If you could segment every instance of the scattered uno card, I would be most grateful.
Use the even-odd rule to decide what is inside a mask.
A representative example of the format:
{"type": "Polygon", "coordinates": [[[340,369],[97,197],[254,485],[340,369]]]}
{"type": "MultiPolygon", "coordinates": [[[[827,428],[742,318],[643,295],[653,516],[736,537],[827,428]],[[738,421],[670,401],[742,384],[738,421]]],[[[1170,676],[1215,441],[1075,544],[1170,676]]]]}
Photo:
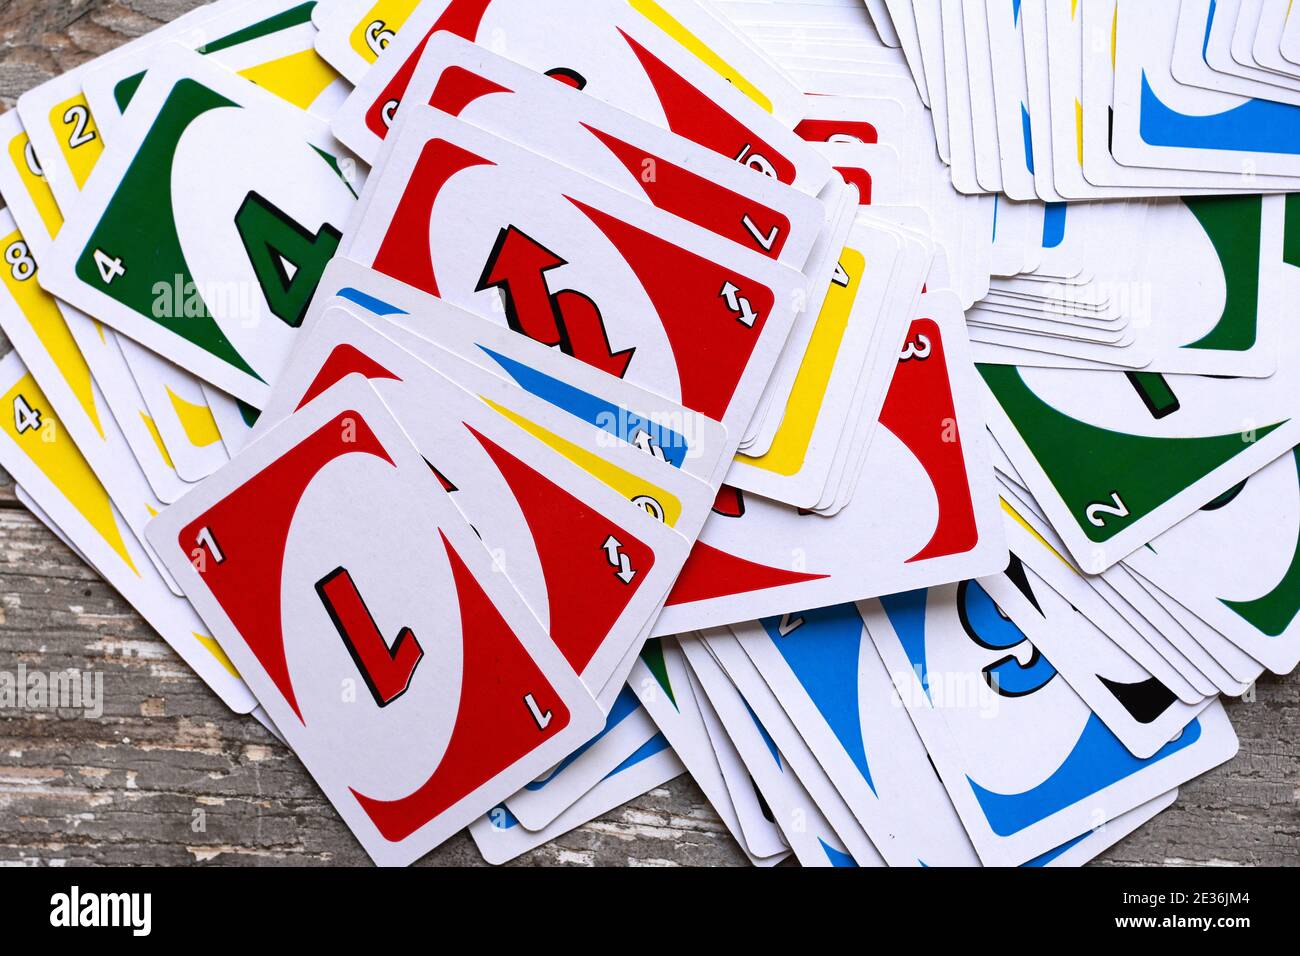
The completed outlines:
{"type": "Polygon", "coordinates": [[[1012,621],[1002,616],[975,581],[871,601],[863,610],[868,630],[976,848],[986,865],[1020,865],[1154,798],[1234,756],[1238,742],[1219,703],[1194,718],[1180,735],[1146,760],[1136,760],[1070,688],[1041,653],[1030,654],[1026,663],[1008,652],[1028,641],[1012,621]]]}
{"type": "Polygon", "coordinates": [[[491,555],[369,385],[355,376],[323,394],[151,526],[153,542],[249,678],[268,712],[377,863],[412,862],[592,736],[604,721],[598,707],[517,594],[494,569],[491,555]],[[367,509],[354,508],[356,487],[369,487],[367,509]],[[340,678],[355,682],[355,701],[338,691],[340,678]],[[327,650],[320,639],[332,630],[336,639],[327,650]]]}
{"type": "Polygon", "coordinates": [[[801,93],[774,63],[752,55],[745,42],[692,0],[665,0],[652,4],[631,5],[614,0],[553,3],[544,9],[519,0],[465,3],[455,0],[421,4],[372,70],[368,70],[335,119],[342,129],[366,130],[371,143],[368,148],[354,139],[350,146],[372,161],[398,114],[428,38],[443,30],[490,48],[494,34],[520,35],[521,43],[506,46],[506,54],[519,63],[782,181],[815,195],[830,177],[829,165],[789,132],[802,117],[801,93]]]}
{"type": "MultiPolygon", "coordinates": [[[[659,462],[624,446],[622,455],[605,455],[590,473],[553,448],[563,440],[574,446],[582,439],[553,420],[541,401],[518,389],[476,394],[470,381],[464,388],[340,309],[324,315],[297,350],[277,392],[291,411],[351,373],[367,376],[492,556],[495,563],[594,694],[601,692],[660,606],[689,548],[686,540],[672,525],[693,520],[682,512],[681,498],[657,485],[650,468],[659,462]],[[608,485],[598,477],[615,468],[628,477],[608,485]],[[648,479],[622,468],[619,463],[651,472],[648,479]],[[628,497],[620,495],[624,482],[633,484],[628,497]],[[426,410],[437,407],[443,413],[433,418],[426,410]]],[[[281,420],[280,407],[267,407],[258,428],[281,420]]],[[[588,446],[599,455],[596,430],[588,429],[588,446]]]]}
{"type": "Polygon", "coordinates": [[[427,109],[412,112],[390,144],[386,169],[369,180],[358,215],[344,240],[342,254],[381,272],[508,325],[514,330],[721,422],[734,439],[751,417],[792,322],[804,282],[802,274],[598,184],[442,113],[427,109]]]}
{"type": "Polygon", "coordinates": [[[811,607],[829,606],[866,593],[888,594],[969,572],[979,575],[1006,567],[1006,551],[995,493],[986,485],[990,471],[982,465],[984,436],[977,426],[981,421],[974,372],[964,351],[955,303],[941,298],[932,303],[938,310],[911,323],[911,344],[900,351],[876,438],[869,447],[860,488],[868,489],[835,517],[822,517],[723,486],[712,513],[655,629],[664,634],[747,621],[811,607]]]}
{"type": "Polygon", "coordinates": [[[241,400],[260,406],[289,350],[324,267],[337,248],[356,197],[348,173],[356,164],[337,153],[324,126],[198,55],[175,45],[159,50],[114,143],[106,149],[93,177],[50,251],[45,288],[241,400]]]}
{"type": "Polygon", "coordinates": [[[756,866],[1079,866],[1170,807],[1181,786],[1232,757],[1238,745],[1219,697],[1249,697],[1257,680],[1300,663],[1300,329],[1289,315],[1300,281],[1300,18],[1272,0],[817,0],[554,0],[217,0],[24,93],[0,122],[0,326],[16,352],[0,361],[0,457],[21,504],[114,589],[222,701],[291,748],[376,863],[409,865],[465,827],[488,863],[504,863],[548,843],[585,848],[600,814],[632,820],[671,779],[688,772],[745,858],[756,866]]]}

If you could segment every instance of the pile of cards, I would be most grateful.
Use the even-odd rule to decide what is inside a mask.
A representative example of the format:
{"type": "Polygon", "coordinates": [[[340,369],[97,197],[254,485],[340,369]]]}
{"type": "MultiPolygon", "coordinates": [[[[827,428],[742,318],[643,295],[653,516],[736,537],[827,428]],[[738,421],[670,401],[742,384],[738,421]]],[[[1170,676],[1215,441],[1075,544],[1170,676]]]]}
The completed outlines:
{"type": "Polygon", "coordinates": [[[1300,186],[1300,67],[1286,55],[1300,56],[1300,31],[1285,0],[917,0],[913,3],[887,3],[896,23],[908,65],[931,112],[938,149],[961,193],[1000,193],[1015,201],[1061,202],[1290,191],[1300,186]]]}
{"type": "MultiPolygon", "coordinates": [[[[1268,375],[1276,340],[1257,339],[1258,355],[1235,346],[1216,356],[1221,339],[1209,334],[1219,313],[1197,321],[1186,316],[1211,311],[1219,277],[1234,271],[1229,250],[1241,239],[1255,244],[1259,224],[1237,206],[1184,197],[1249,196],[1292,188],[1277,166],[1292,159],[1300,129],[1245,115],[1261,105],[1223,94],[1236,91],[1199,77],[1198,86],[1184,87],[1173,34],[1186,61],[1213,78],[1200,55],[1209,28],[1236,22],[1237,5],[1254,11],[1253,27],[1264,4],[1039,0],[1021,2],[927,0],[889,5],[906,66],[928,107],[936,146],[954,190],[992,204],[990,281],[968,318],[978,361],[1058,367],[1143,369],[1170,373],[1268,375]],[[1251,145],[1245,138],[1273,136],[1272,147],[1251,145]]],[[[1277,287],[1268,282],[1258,294],[1274,295],[1277,287]]]]}
{"type": "MultiPolygon", "coordinates": [[[[293,750],[376,863],[406,865],[466,827],[488,862],[507,862],[688,771],[756,865],[1072,865],[1090,859],[1172,803],[1181,784],[1232,757],[1237,742],[1217,695],[1245,695],[1264,668],[1288,672],[1300,657],[1298,433],[1289,354],[1300,346],[1278,314],[1300,260],[1285,172],[1261,165],[1249,188],[1208,163],[1160,166],[1156,183],[1094,184],[1070,106],[1117,118],[1103,156],[1119,170],[1123,55],[1105,81],[1106,111],[1087,96],[1091,28],[1148,33],[1163,4],[1019,2],[359,0],[220,0],[27,93],[1,121],[0,323],[17,350],[0,364],[0,458],[32,511],[95,568],[234,711],[252,714],[293,750]]],[[[1286,19],[1248,2],[1209,6],[1236,84],[1287,83],[1286,19]]],[[[1192,2],[1168,13],[1171,50],[1192,2]]]]}

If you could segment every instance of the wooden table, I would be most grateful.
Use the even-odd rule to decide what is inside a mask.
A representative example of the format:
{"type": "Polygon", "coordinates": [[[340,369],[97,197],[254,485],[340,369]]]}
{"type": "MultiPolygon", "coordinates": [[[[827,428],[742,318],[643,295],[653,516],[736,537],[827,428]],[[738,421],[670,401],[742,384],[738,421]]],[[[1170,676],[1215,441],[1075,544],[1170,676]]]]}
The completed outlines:
{"type": "MultiPolygon", "coordinates": [[[[0,670],[75,668],[103,673],[106,702],[101,719],[0,711],[0,863],[91,864],[364,864],[365,856],[293,755],[251,719],[233,717],[124,603],[15,500],[9,476],[0,473],[0,670]]],[[[1232,702],[1228,709],[1241,740],[1241,752],[1232,762],[1184,788],[1176,805],[1103,856],[1103,864],[1300,864],[1300,677],[1262,680],[1254,702],[1232,702]]],[[[521,859],[525,865],[739,865],[745,860],[691,779],[683,777],[521,859]]],[[[0,96],[9,107],[21,92],[198,5],[186,0],[60,1],[0,0],[0,96]]],[[[459,835],[425,859],[424,864],[465,865],[482,863],[468,836],[459,835]]],[[[0,337],[0,354],[11,347],[0,337]]]]}

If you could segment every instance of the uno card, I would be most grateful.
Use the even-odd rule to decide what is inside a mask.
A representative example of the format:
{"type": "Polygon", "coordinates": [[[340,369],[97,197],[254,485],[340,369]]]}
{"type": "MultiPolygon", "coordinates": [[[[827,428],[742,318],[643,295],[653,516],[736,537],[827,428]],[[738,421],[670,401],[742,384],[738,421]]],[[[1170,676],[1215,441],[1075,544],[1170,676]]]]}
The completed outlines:
{"type": "MultiPolygon", "coordinates": [[[[616,667],[639,640],[686,556],[687,540],[671,529],[681,514],[680,500],[650,482],[636,481],[636,490],[625,499],[516,423],[538,415],[525,404],[521,415],[504,404],[476,397],[345,312],[329,311],[297,350],[258,429],[272,428],[293,410],[351,373],[365,375],[438,477],[453,502],[492,554],[499,572],[507,578],[594,695],[614,676],[616,667]]],[[[646,464],[646,457],[626,448],[625,461],[646,464]]]]}
{"type": "Polygon", "coordinates": [[[43,281],[52,292],[235,397],[260,407],[291,345],[324,267],[339,246],[343,223],[356,201],[341,158],[322,124],[200,56],[175,45],[160,49],[115,143],[106,151],[85,193],[56,240],[43,281]]]}
{"type": "MultiPolygon", "coordinates": [[[[428,104],[556,162],[797,269],[803,269],[823,224],[824,210],[818,199],[771,180],[683,139],[447,32],[431,37],[412,82],[411,94],[416,101],[428,104]]],[[[333,129],[345,145],[364,144],[339,121],[333,129]]]]}
{"type": "Polygon", "coordinates": [[[862,606],[864,621],[984,864],[1019,866],[1169,791],[1233,757],[1238,743],[1221,705],[1216,702],[1191,721],[1181,734],[1144,761],[1133,756],[1074,692],[1011,619],[980,603],[983,590],[974,581],[894,596],[862,606]]]}
{"type": "Polygon", "coordinates": [[[151,539],[252,686],[271,718],[375,861],[389,866],[411,863],[562,758],[599,730],[605,717],[502,574],[429,467],[364,380],[354,376],[305,408],[160,517],[150,528],[151,539]]]}
{"type": "Polygon", "coordinates": [[[913,322],[880,418],[882,425],[869,449],[861,486],[871,489],[831,518],[810,514],[725,487],[655,627],[656,634],[670,634],[786,613],[790,608],[822,607],[961,576],[966,568],[979,568],[978,574],[993,573],[1006,567],[1006,550],[981,421],[960,308],[954,299],[939,297],[930,302],[937,310],[913,322]]]}
{"type": "Polygon", "coordinates": [[[788,333],[806,283],[801,274],[429,108],[408,113],[383,170],[369,182],[343,248],[345,256],[499,323],[721,422],[735,442],[750,420],[788,333]]]}
{"type": "Polygon", "coordinates": [[[660,0],[656,3],[631,5],[618,0],[559,0],[544,8],[519,0],[439,0],[419,7],[376,67],[367,72],[336,118],[341,129],[366,130],[374,145],[367,150],[353,139],[353,146],[374,157],[395,120],[428,39],[440,31],[452,32],[623,110],[812,195],[818,194],[831,176],[829,165],[788,131],[802,118],[803,95],[785,75],[692,0],[660,0]],[[495,36],[512,37],[510,44],[494,43],[495,36]]]}

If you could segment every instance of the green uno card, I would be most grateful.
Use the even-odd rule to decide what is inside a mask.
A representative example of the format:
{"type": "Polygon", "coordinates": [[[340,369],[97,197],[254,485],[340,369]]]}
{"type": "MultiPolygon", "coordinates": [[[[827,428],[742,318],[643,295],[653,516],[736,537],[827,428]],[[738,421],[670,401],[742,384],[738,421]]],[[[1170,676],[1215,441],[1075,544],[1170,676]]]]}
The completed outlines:
{"type": "Polygon", "coordinates": [[[122,126],[53,247],[43,283],[56,294],[218,388],[259,407],[289,351],[325,265],[337,250],[344,224],[356,201],[355,163],[344,155],[323,124],[181,46],[162,47],[122,126]]]}
{"type": "Polygon", "coordinates": [[[1126,563],[1256,660],[1276,673],[1290,673],[1300,662],[1300,449],[1295,449],[1217,498],[1131,556],[1126,563]]]}
{"type": "MultiPolygon", "coordinates": [[[[1100,573],[1291,449],[1300,438],[1300,336],[1288,329],[1279,338],[1276,372],[1269,378],[1236,378],[984,365],[979,368],[989,394],[986,406],[990,428],[1084,572],[1100,573]]],[[[1261,201],[1261,272],[1287,302],[1300,295],[1300,270],[1291,263],[1295,224],[1287,213],[1291,203],[1277,196],[1261,201]]],[[[1217,337],[1242,333],[1216,328],[1217,337]]]]}
{"type": "Polygon", "coordinates": [[[1284,303],[1280,298],[1283,260],[1264,256],[1266,246],[1276,249],[1280,197],[1193,197],[1150,204],[1141,233],[1150,238],[1143,267],[1120,293],[1121,307],[1129,313],[1141,341],[1150,347],[1152,360],[1147,370],[1170,374],[1197,374],[1264,378],[1276,373],[1278,341],[1285,332],[1284,303]]]}

